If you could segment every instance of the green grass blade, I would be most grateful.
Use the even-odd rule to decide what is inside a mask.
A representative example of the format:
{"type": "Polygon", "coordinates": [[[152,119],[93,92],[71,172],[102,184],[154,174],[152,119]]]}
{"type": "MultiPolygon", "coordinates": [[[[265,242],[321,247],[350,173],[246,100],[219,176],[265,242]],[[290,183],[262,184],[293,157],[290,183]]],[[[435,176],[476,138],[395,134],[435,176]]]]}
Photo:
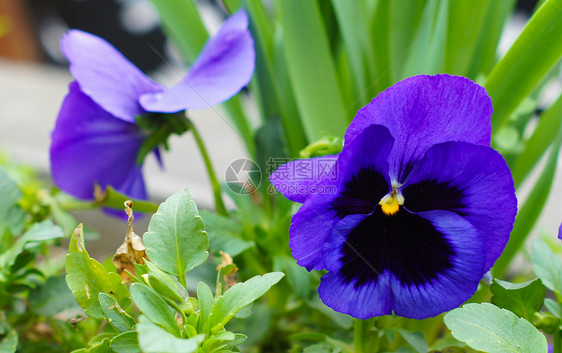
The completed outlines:
{"type": "Polygon", "coordinates": [[[540,120],[536,129],[527,142],[525,149],[517,158],[514,166],[512,172],[516,187],[521,184],[557,136],[562,127],[562,96],[560,96],[556,102],[546,111],[541,114],[540,120]]]}
{"type": "Polygon", "coordinates": [[[189,63],[193,62],[203,47],[208,37],[208,33],[199,15],[195,1],[175,0],[151,0],[159,13],[164,28],[168,35],[176,44],[184,57],[189,63]]]}
{"type": "Polygon", "coordinates": [[[557,134],[557,141],[553,145],[546,165],[522,207],[519,209],[509,241],[501,256],[497,261],[493,269],[494,277],[501,278],[505,275],[509,265],[523,244],[532,229],[540,214],[545,204],[551,188],[555,174],[561,142],[561,135],[559,131],[557,134]]]}
{"type": "Polygon", "coordinates": [[[379,0],[375,11],[375,15],[371,27],[371,32],[373,37],[374,67],[372,81],[369,92],[369,96],[373,97],[379,92],[387,88],[392,85],[393,72],[395,68],[392,64],[390,54],[390,0],[379,0]]]}
{"type": "Polygon", "coordinates": [[[342,100],[334,64],[319,10],[315,1],[286,0],[275,3],[278,7],[283,33],[283,46],[286,57],[289,76],[303,124],[307,138],[312,142],[325,133],[337,136],[343,136],[346,126],[347,117],[342,100]]]}
{"type": "Polygon", "coordinates": [[[426,4],[414,39],[409,52],[402,76],[404,78],[420,74],[434,74],[443,72],[445,50],[447,30],[449,0],[442,1],[430,0],[426,4]]]}
{"type": "Polygon", "coordinates": [[[486,15],[492,0],[455,0],[450,2],[447,45],[445,56],[445,72],[457,75],[465,75],[472,59],[481,33],[486,15]]]}
{"type": "Polygon", "coordinates": [[[390,4],[390,53],[391,61],[395,66],[392,79],[395,82],[399,80],[405,62],[404,58],[409,50],[419,24],[424,5],[424,0],[393,0],[390,4]]]}
{"type": "MultiPolygon", "coordinates": [[[[365,89],[367,85],[366,81],[367,77],[364,59],[366,54],[372,56],[372,50],[368,46],[369,42],[368,19],[362,1],[357,1],[345,2],[337,0],[332,0],[332,4],[342,33],[342,41],[346,49],[346,53],[349,59],[349,64],[355,83],[354,87],[357,94],[361,94],[365,89]]],[[[359,97],[362,103],[366,103],[365,97],[359,97]]]]}
{"type": "Polygon", "coordinates": [[[474,79],[480,74],[488,74],[496,62],[497,49],[502,31],[508,16],[512,11],[515,4],[515,0],[503,0],[501,1],[490,1],[490,6],[487,12],[477,45],[467,73],[467,77],[474,79]]]}
{"type": "Polygon", "coordinates": [[[502,125],[508,121],[509,116],[526,96],[530,94],[541,79],[562,56],[562,0],[547,0],[532,17],[518,38],[505,56],[493,69],[487,81],[485,86],[493,102],[494,112],[492,119],[493,132],[497,131],[502,125]]]}

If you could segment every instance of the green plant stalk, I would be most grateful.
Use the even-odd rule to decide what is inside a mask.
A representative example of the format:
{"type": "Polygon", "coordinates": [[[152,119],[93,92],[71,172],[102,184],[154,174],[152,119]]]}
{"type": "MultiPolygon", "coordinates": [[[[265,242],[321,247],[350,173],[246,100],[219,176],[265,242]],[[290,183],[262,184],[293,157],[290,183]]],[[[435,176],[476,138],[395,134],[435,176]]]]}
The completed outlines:
{"type": "Polygon", "coordinates": [[[205,145],[199,132],[193,123],[187,117],[183,120],[186,126],[193,134],[196,143],[199,149],[203,159],[212,186],[216,209],[217,213],[224,216],[228,216],[228,213],[224,204],[222,197],[220,184],[217,177],[213,166],[211,162],[209,154],[205,145]]]}
{"type": "Polygon", "coordinates": [[[562,56],[562,0],[547,0],[533,16],[508,52],[491,72],[485,85],[494,105],[494,113],[492,117],[492,123],[493,133],[497,132],[500,127],[507,123],[510,115],[526,96],[530,94],[541,79],[562,56]]]}
{"type": "Polygon", "coordinates": [[[377,353],[378,349],[374,350],[370,343],[371,340],[369,334],[369,330],[373,322],[374,321],[370,319],[366,320],[354,319],[354,331],[353,344],[355,353],[377,353]]]}

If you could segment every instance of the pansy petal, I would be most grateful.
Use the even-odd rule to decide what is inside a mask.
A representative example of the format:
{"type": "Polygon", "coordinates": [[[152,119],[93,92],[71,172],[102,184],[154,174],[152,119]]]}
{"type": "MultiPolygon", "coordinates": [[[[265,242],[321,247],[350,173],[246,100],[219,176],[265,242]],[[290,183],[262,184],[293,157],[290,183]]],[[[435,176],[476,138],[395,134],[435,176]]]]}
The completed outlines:
{"type": "Polygon", "coordinates": [[[512,178],[508,166],[501,155],[490,147],[480,146],[464,142],[447,142],[433,146],[415,166],[407,183],[403,188],[403,192],[405,200],[404,207],[413,212],[421,212],[431,210],[446,210],[455,212],[470,222],[483,235],[486,246],[486,270],[490,269],[503,250],[508,240],[514,221],[517,209],[517,202],[512,178]]]}
{"type": "Polygon", "coordinates": [[[78,84],[74,81],[70,86],[70,90],[62,105],[52,137],[51,153],[51,169],[54,181],[62,190],[82,199],[93,199],[94,184],[98,184],[102,187],[110,185],[119,191],[136,198],[147,198],[139,166],[137,166],[136,158],[145,137],[135,125],[115,118],[104,110],[86,95],[82,93],[78,84]]]}
{"type": "Polygon", "coordinates": [[[306,199],[310,194],[314,186],[326,179],[334,181],[336,177],[334,166],[337,159],[337,155],[325,156],[307,159],[299,159],[287,162],[279,166],[269,177],[272,184],[281,194],[290,200],[295,202],[304,203],[306,199]]]}
{"type": "Polygon", "coordinates": [[[446,75],[416,76],[399,82],[378,95],[372,102],[360,110],[346,132],[345,143],[349,142],[368,126],[372,124],[383,124],[397,141],[389,159],[391,178],[398,182],[402,182],[413,162],[421,157],[433,144],[449,141],[463,141],[481,145],[490,145],[492,103],[484,88],[466,78],[446,75]]]}
{"type": "Polygon", "coordinates": [[[70,70],[76,81],[80,84],[81,90],[98,104],[116,117],[128,122],[134,122],[136,115],[146,113],[137,101],[142,93],[160,92],[164,88],[150,79],[139,69],[127,59],[115,48],[105,40],[89,33],[74,29],[67,32],[61,39],[61,50],[70,63],[70,70]]]}
{"type": "Polygon", "coordinates": [[[304,204],[293,217],[290,232],[290,245],[292,253],[298,264],[310,270],[319,270],[325,268],[322,258],[322,249],[324,241],[331,234],[334,224],[350,213],[362,209],[366,214],[370,213],[379,200],[389,189],[389,185],[384,176],[387,170],[386,158],[392,147],[393,140],[386,128],[379,125],[374,125],[364,130],[357,139],[345,147],[339,155],[333,173],[333,179],[327,178],[312,188],[304,204]],[[379,184],[369,184],[376,175],[379,184]],[[362,189],[367,184],[369,189],[362,189]]]}
{"type": "Polygon", "coordinates": [[[451,212],[441,211],[431,211],[418,214],[423,218],[429,220],[438,231],[445,235],[455,253],[452,259],[452,267],[429,282],[417,285],[406,286],[395,277],[390,281],[395,304],[394,312],[398,315],[411,318],[420,319],[435,316],[441,313],[458,307],[472,296],[476,290],[479,282],[485,273],[482,254],[486,249],[480,233],[475,227],[461,217],[451,212]]]}
{"type": "Polygon", "coordinates": [[[484,260],[481,254],[484,247],[480,234],[470,223],[452,212],[434,211],[412,214],[402,209],[397,215],[387,216],[378,210],[373,215],[366,217],[349,216],[333,227],[340,232],[333,232],[324,246],[324,261],[330,273],[323,277],[319,292],[323,301],[332,308],[361,319],[393,313],[410,318],[423,318],[435,315],[458,306],[473,294],[483,273],[484,260]]]}
{"type": "Polygon", "coordinates": [[[168,112],[175,112],[187,109],[204,109],[227,100],[233,96],[249,83],[255,68],[255,58],[254,41],[248,29],[248,16],[244,10],[240,10],[228,18],[219,30],[217,34],[210,39],[184,79],[173,87],[160,93],[149,93],[142,96],[140,102],[147,111],[168,112]]]}

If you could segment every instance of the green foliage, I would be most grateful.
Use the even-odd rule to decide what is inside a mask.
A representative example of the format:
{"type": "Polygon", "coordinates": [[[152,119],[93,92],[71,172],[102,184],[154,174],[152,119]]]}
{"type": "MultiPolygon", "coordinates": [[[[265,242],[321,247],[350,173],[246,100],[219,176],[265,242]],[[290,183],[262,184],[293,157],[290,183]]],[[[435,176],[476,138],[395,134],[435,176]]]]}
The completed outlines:
{"type": "Polygon", "coordinates": [[[524,318],[531,322],[534,314],[540,310],[544,301],[545,289],[540,279],[515,284],[508,282],[495,279],[491,286],[491,292],[493,293],[492,302],[497,306],[511,311],[520,317],[524,318]]]}
{"type": "Polygon", "coordinates": [[[207,256],[208,238],[205,232],[203,223],[199,215],[191,193],[187,188],[173,195],[160,205],[157,212],[152,218],[147,232],[144,237],[144,243],[147,249],[147,256],[155,265],[165,271],[178,277],[181,282],[186,273],[206,260],[207,256]],[[189,246],[182,246],[182,244],[189,244],[189,246]]]}
{"type": "Polygon", "coordinates": [[[534,272],[542,281],[545,286],[556,293],[559,300],[562,299],[562,260],[549,248],[547,244],[538,239],[533,241],[532,245],[531,262],[534,272]]]}
{"type": "Polygon", "coordinates": [[[66,280],[69,288],[71,289],[76,300],[89,316],[96,318],[106,318],[98,299],[99,293],[106,293],[116,298],[121,308],[127,308],[131,302],[130,296],[127,287],[121,282],[121,278],[116,273],[108,272],[106,268],[94,259],[90,258],[84,246],[83,231],[82,225],[79,225],[72,236],[69,247],[69,253],[66,258],[65,263],[65,267],[67,275],[66,280]]]}
{"type": "Polygon", "coordinates": [[[456,339],[466,343],[472,348],[486,352],[504,353],[525,352],[547,352],[547,340],[531,323],[507,310],[499,308],[489,303],[481,304],[467,304],[460,308],[454,309],[445,315],[444,321],[456,339]]]}

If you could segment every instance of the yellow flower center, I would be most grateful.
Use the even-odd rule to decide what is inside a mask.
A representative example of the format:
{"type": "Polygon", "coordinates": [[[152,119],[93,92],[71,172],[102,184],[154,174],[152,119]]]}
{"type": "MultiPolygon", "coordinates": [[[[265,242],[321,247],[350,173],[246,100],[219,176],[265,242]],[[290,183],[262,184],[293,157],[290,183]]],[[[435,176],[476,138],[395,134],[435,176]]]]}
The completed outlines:
{"type": "Polygon", "coordinates": [[[382,198],[379,203],[384,214],[387,215],[392,215],[398,212],[399,206],[404,204],[404,198],[400,191],[394,188],[393,187],[393,191],[382,198]]]}

